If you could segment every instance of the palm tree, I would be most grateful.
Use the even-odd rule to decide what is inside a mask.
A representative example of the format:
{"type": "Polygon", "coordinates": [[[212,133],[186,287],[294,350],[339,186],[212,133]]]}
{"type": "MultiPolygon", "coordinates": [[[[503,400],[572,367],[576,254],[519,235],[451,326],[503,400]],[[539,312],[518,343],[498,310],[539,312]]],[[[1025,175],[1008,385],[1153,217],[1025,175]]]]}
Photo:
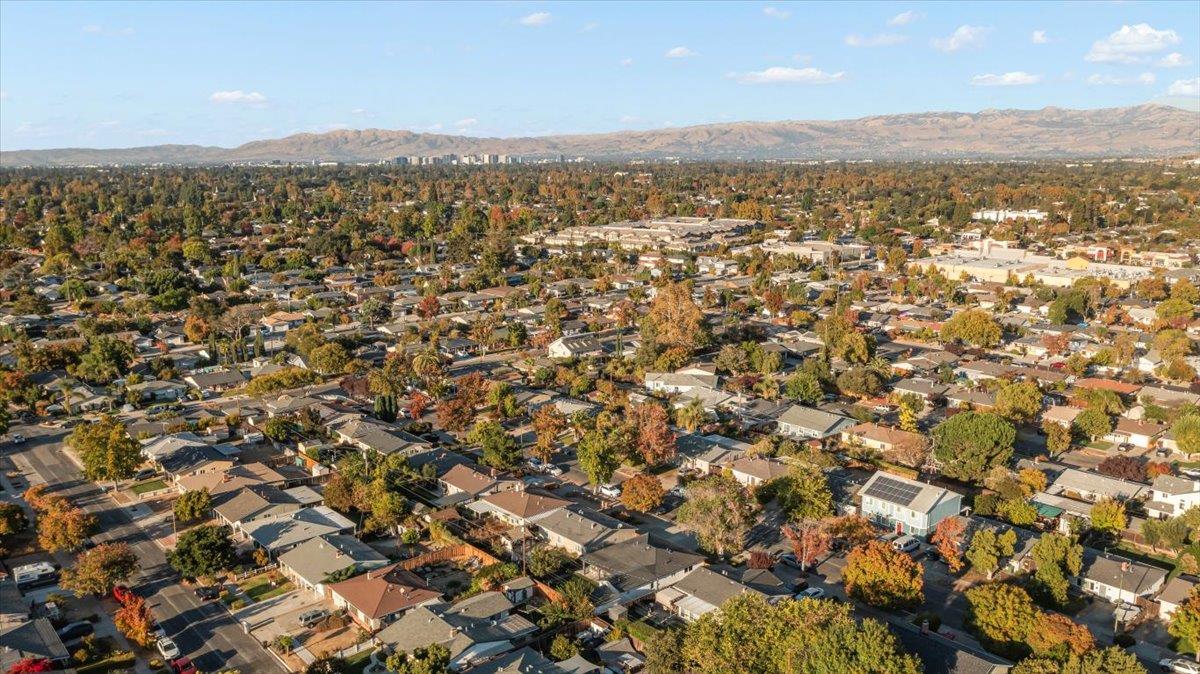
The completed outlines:
{"type": "Polygon", "coordinates": [[[698,428],[707,420],[708,415],[699,398],[693,398],[683,407],[676,410],[676,424],[690,432],[694,432],[698,428]]]}

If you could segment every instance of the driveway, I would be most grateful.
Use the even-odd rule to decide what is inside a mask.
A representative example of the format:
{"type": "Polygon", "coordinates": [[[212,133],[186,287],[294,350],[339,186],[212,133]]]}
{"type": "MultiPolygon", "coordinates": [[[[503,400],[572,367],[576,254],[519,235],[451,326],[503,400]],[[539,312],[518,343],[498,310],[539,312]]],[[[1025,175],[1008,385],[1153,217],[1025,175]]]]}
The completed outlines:
{"type": "MultiPolygon", "coordinates": [[[[305,630],[298,621],[298,616],[307,610],[323,606],[311,593],[304,590],[296,589],[263,601],[257,602],[233,613],[234,618],[242,625],[248,626],[252,635],[260,642],[269,643],[279,636],[285,634],[295,635],[305,630]]],[[[332,609],[331,605],[323,608],[332,609]]]]}

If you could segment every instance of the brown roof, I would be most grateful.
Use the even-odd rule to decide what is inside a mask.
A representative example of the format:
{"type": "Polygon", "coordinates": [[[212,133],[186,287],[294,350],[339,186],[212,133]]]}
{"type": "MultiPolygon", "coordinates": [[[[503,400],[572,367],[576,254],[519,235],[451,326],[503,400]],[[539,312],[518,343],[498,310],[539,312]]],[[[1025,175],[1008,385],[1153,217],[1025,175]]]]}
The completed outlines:
{"type": "Polygon", "coordinates": [[[274,469],[264,464],[256,462],[247,464],[237,464],[224,471],[217,471],[185,476],[179,480],[179,485],[186,490],[206,489],[213,495],[261,484],[279,484],[285,482],[285,477],[274,469]]]}
{"type": "Polygon", "coordinates": [[[476,495],[486,490],[496,484],[495,480],[463,464],[457,464],[443,475],[440,479],[445,483],[470,494],[476,495]]]}
{"type": "Polygon", "coordinates": [[[507,491],[486,496],[481,500],[489,503],[496,507],[521,518],[527,518],[552,511],[568,505],[568,501],[538,495],[523,491],[507,491]]]}
{"type": "Polygon", "coordinates": [[[1122,382],[1110,379],[1096,378],[1083,378],[1075,381],[1075,386],[1081,388],[1107,390],[1115,392],[1122,395],[1131,395],[1136,393],[1141,390],[1142,386],[1140,385],[1122,382]]]}
{"type": "Polygon", "coordinates": [[[330,586],[331,589],[347,601],[353,607],[374,620],[403,611],[426,602],[439,599],[442,594],[429,586],[417,575],[402,569],[396,564],[391,566],[368,572],[330,586]]]}
{"type": "Polygon", "coordinates": [[[921,441],[923,436],[898,429],[885,427],[875,423],[861,423],[844,431],[852,436],[865,438],[874,441],[891,445],[899,445],[908,442],[921,441]]]}

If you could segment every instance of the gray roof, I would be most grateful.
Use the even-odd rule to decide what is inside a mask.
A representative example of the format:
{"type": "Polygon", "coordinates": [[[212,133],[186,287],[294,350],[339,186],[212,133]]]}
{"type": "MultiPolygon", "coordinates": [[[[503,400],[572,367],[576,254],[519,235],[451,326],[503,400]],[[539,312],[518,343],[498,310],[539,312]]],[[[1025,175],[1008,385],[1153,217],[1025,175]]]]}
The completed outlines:
{"type": "Polygon", "coordinates": [[[24,622],[10,628],[0,629],[0,665],[6,669],[25,657],[59,660],[69,657],[69,652],[62,642],[51,623],[45,618],[37,618],[31,621],[24,622]]]}
{"type": "Polygon", "coordinates": [[[793,405],[777,418],[779,422],[819,432],[825,434],[834,434],[841,425],[855,422],[847,417],[827,412],[818,409],[797,405],[793,405]]]}
{"type": "Polygon", "coordinates": [[[270,550],[283,550],[322,535],[346,532],[354,530],[354,523],[324,505],[311,508],[306,508],[281,516],[252,522],[245,525],[244,530],[257,544],[270,550]]]}
{"type": "Polygon", "coordinates": [[[1112,556],[1089,549],[1085,549],[1080,577],[1144,596],[1153,592],[1167,577],[1166,570],[1123,558],[1112,556]]]}
{"type": "Polygon", "coordinates": [[[536,521],[536,526],[586,548],[590,548],[614,539],[629,538],[636,537],[636,532],[632,529],[625,528],[619,520],[578,505],[572,505],[549,513],[536,521]]]}
{"type": "Polygon", "coordinates": [[[1170,475],[1161,475],[1156,477],[1152,484],[1153,490],[1164,492],[1171,495],[1179,495],[1195,493],[1200,490],[1200,482],[1195,480],[1182,478],[1170,475]]]}
{"type": "Polygon", "coordinates": [[[522,649],[504,655],[485,664],[470,669],[471,674],[567,674],[567,670],[562,669],[555,663],[528,647],[523,647],[522,649]]]}
{"type": "Polygon", "coordinates": [[[330,534],[312,538],[280,556],[279,563],[290,568],[309,583],[314,585],[324,583],[327,576],[353,565],[358,569],[382,567],[388,565],[388,559],[363,542],[351,535],[339,534],[330,534]]]}
{"type": "Polygon", "coordinates": [[[722,606],[727,600],[743,594],[762,594],[731,578],[716,572],[706,567],[698,567],[671,586],[678,590],[716,607],[722,606]]]}
{"type": "Polygon", "coordinates": [[[1106,476],[1095,472],[1083,471],[1072,468],[1066,468],[1046,491],[1052,494],[1060,494],[1066,491],[1073,491],[1079,493],[1092,493],[1122,500],[1127,500],[1139,497],[1147,489],[1146,485],[1139,483],[1106,476]]]}
{"type": "Polygon", "coordinates": [[[703,562],[704,558],[700,555],[678,551],[652,544],[647,533],[631,540],[607,546],[583,556],[584,563],[597,568],[609,574],[608,581],[619,590],[623,591],[643,586],[703,562]]]}
{"type": "Polygon", "coordinates": [[[939,503],[945,499],[961,496],[956,493],[934,485],[924,483],[881,471],[874,474],[863,486],[859,493],[885,502],[894,504],[921,513],[928,513],[939,503]]]}

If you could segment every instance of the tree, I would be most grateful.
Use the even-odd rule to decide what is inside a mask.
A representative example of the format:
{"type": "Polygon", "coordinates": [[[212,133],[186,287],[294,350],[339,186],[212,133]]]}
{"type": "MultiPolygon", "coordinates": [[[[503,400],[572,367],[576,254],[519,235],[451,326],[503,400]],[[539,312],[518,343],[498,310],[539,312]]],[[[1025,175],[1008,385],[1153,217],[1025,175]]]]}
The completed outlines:
{"type": "Polygon", "coordinates": [[[567,425],[565,417],[554,404],[547,404],[538,408],[533,415],[532,422],[536,435],[536,441],[533,452],[536,457],[545,462],[549,461],[554,455],[558,436],[565,430],[567,425]]]}
{"type": "Polygon", "coordinates": [[[740,550],[744,538],[754,521],[755,504],[735,479],[722,474],[714,474],[691,483],[687,489],[685,502],[680,508],[677,520],[685,529],[695,532],[702,548],[722,556],[729,551],[740,550]]]}
{"type": "Polygon", "coordinates": [[[83,464],[85,477],[92,481],[109,480],[115,481],[131,478],[136,472],[143,460],[140,445],[128,435],[125,425],[112,416],[104,416],[97,423],[77,425],[66,441],[74,449],[83,464]]]}
{"type": "Polygon", "coordinates": [[[703,314],[693,301],[690,286],[680,283],[669,283],[659,288],[644,320],[652,327],[658,344],[666,348],[679,347],[690,353],[707,341],[703,314]]]}
{"type": "Polygon", "coordinates": [[[128,371],[128,367],[133,357],[133,348],[130,344],[111,335],[101,335],[90,340],[86,351],[81,355],[78,363],[72,369],[72,373],[92,384],[107,385],[128,371]]]}
{"type": "Polygon", "coordinates": [[[1007,421],[998,415],[990,413],[978,413],[969,411],[957,414],[942,422],[933,430],[934,456],[938,460],[942,473],[953,478],[966,481],[979,481],[991,468],[1005,464],[1011,456],[1016,434],[1014,427],[1007,421]]]}
{"type": "Polygon", "coordinates": [[[580,467],[588,476],[591,484],[596,485],[606,484],[620,465],[620,459],[609,433],[605,429],[598,427],[587,431],[577,445],[577,456],[580,467]]]}
{"type": "Polygon", "coordinates": [[[1140,663],[1135,655],[1116,646],[1111,646],[1100,650],[1092,650],[1082,654],[1072,653],[1064,657],[1042,657],[1028,658],[1020,662],[1011,670],[1011,674],[1147,674],[1145,667],[1140,663]]]}
{"type": "Polygon", "coordinates": [[[549,654],[552,659],[557,662],[561,662],[578,655],[579,651],[578,647],[564,634],[558,634],[553,640],[550,647],[549,654]]]}
{"type": "Polygon", "coordinates": [[[676,409],[675,413],[677,425],[689,432],[694,432],[708,420],[708,414],[699,398],[693,398],[685,405],[676,409]]]}
{"type": "MultiPolygon", "coordinates": [[[[324,655],[311,662],[305,669],[303,674],[354,674],[353,669],[345,659],[334,655],[324,655]]],[[[444,674],[446,673],[432,670],[432,674],[444,674]]],[[[404,674],[415,674],[410,672],[404,674]]]]}
{"type": "Polygon", "coordinates": [[[96,517],[70,504],[61,497],[55,497],[51,504],[38,518],[38,544],[48,552],[73,551],[79,549],[94,531],[97,523],[96,517]]]}
{"type": "Polygon", "coordinates": [[[800,370],[786,379],[784,387],[784,391],[786,396],[804,404],[813,405],[821,401],[823,394],[821,383],[813,372],[805,370],[800,370]]]}
{"type": "Polygon", "coordinates": [[[201,489],[185,491],[175,502],[173,510],[175,518],[181,522],[190,522],[202,519],[207,517],[212,507],[212,499],[206,487],[201,489]]]}
{"type": "Polygon", "coordinates": [[[1072,441],[1072,435],[1070,427],[1053,421],[1047,421],[1043,424],[1042,429],[1046,436],[1046,444],[1047,450],[1052,457],[1056,457],[1070,449],[1072,441]]]}
{"type": "Polygon", "coordinates": [[[213,575],[230,568],[234,565],[236,557],[234,544],[230,536],[230,529],[224,526],[204,525],[186,531],[179,536],[175,549],[167,554],[169,564],[185,577],[194,578],[213,575]]]}
{"type": "Polygon", "coordinates": [[[827,523],[820,520],[806,520],[793,525],[785,525],[782,529],[784,535],[790,542],[798,563],[804,568],[809,568],[815,566],[818,560],[829,551],[832,541],[827,523]]]}
{"type": "Polygon", "coordinates": [[[1200,591],[1193,587],[1187,599],[1172,613],[1168,627],[1169,634],[1195,649],[1200,645],[1200,591]]]}
{"type": "Polygon", "coordinates": [[[922,670],[919,660],[901,649],[894,635],[878,621],[870,619],[855,621],[848,606],[829,602],[785,600],[771,605],[762,596],[742,594],[726,602],[719,611],[711,612],[684,627],[677,649],[671,644],[656,644],[656,649],[678,654],[678,671],[693,674],[859,674],[865,672],[884,674],[916,674],[922,670]]]}
{"type": "Polygon", "coordinates": [[[329,375],[344,372],[350,361],[350,355],[342,345],[336,342],[329,342],[312,349],[308,354],[308,361],[314,370],[322,374],[329,375]]]}
{"type": "Polygon", "coordinates": [[[1111,536],[1117,535],[1125,529],[1127,522],[1125,503],[1112,499],[1104,499],[1093,505],[1091,515],[1091,525],[1092,529],[1103,534],[1111,536]]]}
{"type": "Polygon", "coordinates": [[[966,520],[958,516],[952,516],[943,519],[937,524],[932,538],[932,542],[952,573],[957,573],[964,565],[961,548],[966,526],[966,520]]]}
{"type": "Polygon", "coordinates": [[[649,512],[660,506],[665,496],[665,491],[660,480],[655,476],[644,473],[640,473],[622,483],[622,490],[620,500],[625,507],[631,510],[642,512],[649,512]]]}
{"type": "Polygon", "coordinates": [[[564,568],[574,557],[562,548],[547,544],[543,544],[533,549],[527,560],[527,566],[529,573],[538,578],[543,578],[554,575],[564,568]]]}
{"type": "Polygon", "coordinates": [[[975,308],[954,314],[943,326],[941,332],[942,340],[948,342],[961,342],[985,348],[991,348],[996,346],[1000,343],[1002,331],[999,325],[989,313],[975,308]]]}
{"type": "Polygon", "coordinates": [[[504,469],[512,469],[521,464],[522,454],[514,438],[506,432],[500,424],[494,421],[479,421],[468,437],[468,441],[481,446],[483,453],[482,463],[495,468],[504,469]]]}
{"type": "Polygon", "coordinates": [[[74,592],[77,596],[82,597],[90,593],[100,595],[107,594],[115,585],[127,582],[139,569],[139,561],[137,556],[127,543],[112,543],[99,545],[80,554],[74,566],[62,572],[61,586],[74,592]]]}
{"type": "Polygon", "coordinates": [[[828,532],[833,539],[842,541],[849,547],[856,547],[876,538],[878,533],[871,521],[861,515],[855,514],[851,514],[829,519],[827,528],[828,532]]]}
{"type": "Polygon", "coordinates": [[[1187,414],[1179,417],[1172,426],[1171,432],[1178,446],[1179,451],[1185,455],[1200,454],[1200,414],[1187,414]]]}
{"type": "Polygon", "coordinates": [[[839,391],[847,395],[863,398],[878,394],[882,389],[885,379],[873,368],[863,365],[854,365],[837,376],[836,383],[839,391]]]}
{"type": "Polygon", "coordinates": [[[560,595],[556,600],[543,605],[542,609],[543,615],[541,622],[544,627],[551,627],[562,623],[583,620],[592,616],[594,611],[594,607],[591,598],[597,587],[596,583],[585,577],[576,574],[555,588],[560,595]]]}
{"type": "Polygon", "coordinates": [[[419,647],[410,652],[400,651],[395,652],[388,656],[385,663],[388,670],[397,674],[449,674],[452,670],[450,666],[451,656],[450,650],[440,643],[433,643],[425,647],[419,647]]]}
{"type": "Polygon", "coordinates": [[[676,436],[669,426],[667,411],[661,406],[651,402],[631,407],[629,413],[630,419],[636,429],[637,435],[636,446],[642,460],[649,466],[656,466],[675,457],[676,451],[676,436]]]}
{"type": "Polygon", "coordinates": [[[1013,658],[1021,657],[1029,652],[1026,641],[1030,632],[1037,625],[1040,612],[1024,589],[1007,583],[992,583],[974,587],[966,591],[968,606],[967,621],[969,629],[979,637],[980,641],[988,650],[1013,658]]]}
{"type": "Polygon", "coordinates": [[[1013,554],[1016,542],[1016,532],[1010,529],[998,535],[994,529],[986,528],[978,531],[973,535],[965,556],[973,570],[986,576],[989,581],[999,568],[1001,559],[1013,554]]]}
{"type": "Polygon", "coordinates": [[[1083,547],[1062,534],[1049,533],[1041,536],[1031,549],[1031,555],[1036,565],[1034,577],[1035,587],[1058,606],[1064,606],[1068,599],[1069,578],[1078,575],[1081,570],[1083,547]]]}
{"type": "Polygon", "coordinates": [[[791,467],[788,475],[777,479],[774,484],[776,496],[780,505],[792,520],[819,519],[832,513],[833,499],[825,474],[818,468],[804,464],[791,467]]]}
{"type": "Polygon", "coordinates": [[[149,647],[154,641],[153,631],[154,627],[154,621],[150,611],[143,598],[135,595],[121,605],[114,615],[114,622],[117,629],[131,641],[143,647],[149,647]]]}
{"type": "Polygon", "coordinates": [[[1089,408],[1083,411],[1075,418],[1074,425],[1085,435],[1092,441],[1099,437],[1103,437],[1111,432],[1113,427],[1110,417],[1105,413],[1097,409],[1089,408]]]}
{"type": "Polygon", "coordinates": [[[1106,458],[1097,465],[1097,472],[1109,476],[1132,481],[1141,481],[1145,479],[1145,462],[1141,459],[1136,457],[1120,455],[1115,455],[1106,458]]]}
{"type": "Polygon", "coordinates": [[[873,541],[853,549],[847,557],[846,567],[843,572],[843,583],[849,595],[872,606],[888,610],[913,607],[923,603],[923,568],[909,555],[896,549],[882,541],[873,541]]]}
{"type": "Polygon", "coordinates": [[[1004,386],[996,393],[995,412],[1014,423],[1027,423],[1035,418],[1042,409],[1042,393],[1035,382],[1025,381],[1026,382],[1012,383],[1004,386]]]}

